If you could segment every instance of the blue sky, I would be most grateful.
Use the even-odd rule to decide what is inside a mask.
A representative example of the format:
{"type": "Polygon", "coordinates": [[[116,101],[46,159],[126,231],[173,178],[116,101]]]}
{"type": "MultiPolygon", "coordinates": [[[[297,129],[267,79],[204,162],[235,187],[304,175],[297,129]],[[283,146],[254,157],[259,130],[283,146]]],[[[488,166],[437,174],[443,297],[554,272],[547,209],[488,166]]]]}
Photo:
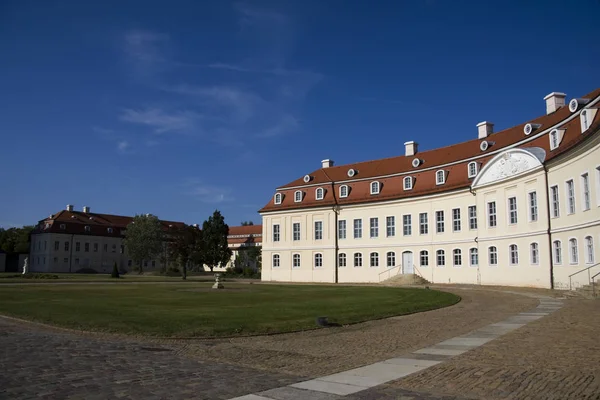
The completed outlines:
{"type": "Polygon", "coordinates": [[[422,150],[475,138],[478,121],[493,121],[497,131],[545,113],[543,97],[553,91],[565,91],[569,97],[585,94],[599,86],[600,48],[595,30],[600,9],[599,1],[480,2],[431,0],[415,1],[147,1],[2,1],[0,5],[0,226],[32,224],[69,204],[92,206],[92,211],[125,215],[150,212],[164,219],[200,223],[218,208],[231,226],[246,220],[261,222],[257,211],[271,198],[275,188],[319,168],[321,159],[332,158],[337,165],[404,154],[404,141],[417,140],[422,150]]]}

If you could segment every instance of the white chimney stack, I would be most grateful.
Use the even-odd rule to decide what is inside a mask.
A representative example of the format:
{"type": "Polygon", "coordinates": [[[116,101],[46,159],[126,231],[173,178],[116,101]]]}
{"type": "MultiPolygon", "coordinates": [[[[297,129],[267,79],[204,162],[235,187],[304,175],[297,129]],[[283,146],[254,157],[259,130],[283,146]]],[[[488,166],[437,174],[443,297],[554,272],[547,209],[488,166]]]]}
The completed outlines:
{"type": "Polygon", "coordinates": [[[83,209],[83,213],[90,213],[91,208],[88,206],[84,206],[83,209]]]}
{"type": "Polygon", "coordinates": [[[72,212],[74,207],[74,206],[69,204],[66,206],[66,210],[72,212]]]}
{"type": "Polygon", "coordinates": [[[565,101],[566,95],[565,93],[557,92],[553,92],[544,97],[544,99],[546,102],[546,113],[549,114],[557,110],[561,107],[565,105],[565,101]]]}
{"type": "Polygon", "coordinates": [[[416,142],[412,141],[409,141],[404,143],[405,147],[405,156],[412,156],[416,154],[418,145],[416,142]]]}
{"type": "Polygon", "coordinates": [[[493,133],[493,128],[494,124],[490,122],[484,121],[477,124],[478,132],[478,138],[481,139],[485,138],[493,133]]]}
{"type": "Polygon", "coordinates": [[[322,168],[329,168],[333,166],[334,165],[334,161],[329,159],[324,159],[326,160],[322,160],[322,168]]]}

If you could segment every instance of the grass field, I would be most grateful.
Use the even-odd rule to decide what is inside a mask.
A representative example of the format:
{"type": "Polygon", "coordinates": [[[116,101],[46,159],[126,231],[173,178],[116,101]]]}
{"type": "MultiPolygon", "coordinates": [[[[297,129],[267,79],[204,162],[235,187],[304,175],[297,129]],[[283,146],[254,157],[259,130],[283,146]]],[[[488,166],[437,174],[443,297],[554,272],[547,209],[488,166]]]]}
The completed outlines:
{"type": "MultiPolygon", "coordinates": [[[[182,280],[180,276],[170,276],[147,274],[140,275],[136,273],[124,274],[118,279],[111,278],[110,274],[89,274],[67,273],[32,273],[29,275],[39,275],[43,279],[35,279],[33,276],[29,278],[24,278],[20,273],[12,272],[2,272],[0,275],[0,284],[17,283],[53,283],[67,281],[90,282],[109,282],[113,283],[124,282],[177,282],[182,280]]],[[[203,274],[189,274],[187,277],[188,280],[200,281],[214,281],[214,276],[208,272],[203,274]]]]}
{"type": "Polygon", "coordinates": [[[243,284],[228,283],[225,290],[211,290],[211,283],[189,282],[181,284],[84,285],[51,285],[47,284],[11,286],[0,287],[0,313],[74,329],[155,336],[217,336],[274,333],[316,328],[315,318],[319,316],[328,316],[330,322],[344,324],[434,309],[454,304],[460,300],[458,296],[448,293],[425,289],[380,287],[243,284]]]}

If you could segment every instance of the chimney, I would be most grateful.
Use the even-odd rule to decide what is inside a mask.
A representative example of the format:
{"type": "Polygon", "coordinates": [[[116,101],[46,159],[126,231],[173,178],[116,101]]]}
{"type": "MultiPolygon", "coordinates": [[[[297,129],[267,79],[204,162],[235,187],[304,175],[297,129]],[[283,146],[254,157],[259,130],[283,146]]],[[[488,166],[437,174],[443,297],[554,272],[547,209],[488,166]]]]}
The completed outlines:
{"type": "Polygon", "coordinates": [[[90,207],[88,206],[84,206],[83,209],[83,213],[90,213],[90,207]]]}
{"type": "Polygon", "coordinates": [[[74,206],[69,204],[66,206],[66,210],[72,212],[74,207],[74,206]]]}
{"type": "Polygon", "coordinates": [[[494,124],[490,122],[484,121],[477,124],[478,132],[478,138],[481,139],[485,138],[493,133],[493,128],[494,124]]]}
{"type": "Polygon", "coordinates": [[[322,168],[328,168],[333,167],[334,163],[334,161],[329,159],[324,159],[326,160],[322,160],[322,168]]]}
{"type": "Polygon", "coordinates": [[[561,107],[565,105],[565,101],[566,95],[565,93],[557,92],[553,92],[544,97],[544,99],[546,102],[546,113],[549,114],[557,110],[561,107]]]}
{"type": "Polygon", "coordinates": [[[416,154],[418,145],[416,142],[412,141],[409,141],[404,143],[405,147],[405,156],[412,156],[416,154]]]}

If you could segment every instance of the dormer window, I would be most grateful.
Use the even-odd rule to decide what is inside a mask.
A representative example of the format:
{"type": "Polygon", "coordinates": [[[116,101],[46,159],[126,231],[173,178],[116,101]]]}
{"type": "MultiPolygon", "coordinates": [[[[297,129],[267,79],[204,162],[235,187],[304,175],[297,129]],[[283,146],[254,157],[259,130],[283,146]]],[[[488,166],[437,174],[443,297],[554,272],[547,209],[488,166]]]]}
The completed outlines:
{"type": "Polygon", "coordinates": [[[588,117],[588,115],[587,110],[583,110],[580,115],[582,126],[582,132],[583,132],[589,128],[588,117]]]}
{"type": "Polygon", "coordinates": [[[90,232],[91,231],[91,227],[89,226],[85,226],[85,232],[90,232]]]}
{"type": "Polygon", "coordinates": [[[295,192],[294,197],[295,202],[301,202],[303,196],[302,191],[299,190],[295,192]]]}
{"type": "Polygon", "coordinates": [[[316,201],[317,200],[323,200],[324,196],[324,189],[322,188],[317,188],[315,192],[316,201]]]}
{"type": "Polygon", "coordinates": [[[380,183],[377,181],[373,182],[372,181],[370,188],[370,194],[372,195],[379,194],[380,192],[380,183]]]}
{"type": "Polygon", "coordinates": [[[107,227],[107,232],[110,234],[114,233],[113,232],[113,228],[109,227],[108,229],[107,227]]]}
{"type": "Polygon", "coordinates": [[[436,185],[441,185],[445,183],[446,176],[446,172],[444,170],[440,170],[436,172],[436,185]]]}
{"type": "Polygon", "coordinates": [[[339,191],[339,196],[340,198],[344,198],[348,197],[348,186],[346,185],[341,185],[339,191]]]}
{"type": "Polygon", "coordinates": [[[274,204],[276,204],[277,205],[282,203],[282,194],[280,193],[276,193],[274,197],[274,204]]]}
{"type": "Polygon", "coordinates": [[[553,150],[559,147],[559,134],[558,130],[555,129],[550,132],[550,149],[553,150]]]}
{"type": "Polygon", "coordinates": [[[61,230],[65,230],[66,228],[66,224],[60,224],[60,228],[61,230]]]}
{"type": "Polygon", "coordinates": [[[412,190],[413,186],[413,178],[409,176],[404,178],[403,181],[404,190],[412,190]]]}
{"type": "Polygon", "coordinates": [[[478,171],[478,166],[477,162],[470,162],[468,165],[468,176],[469,178],[473,178],[477,175],[478,171]]]}

